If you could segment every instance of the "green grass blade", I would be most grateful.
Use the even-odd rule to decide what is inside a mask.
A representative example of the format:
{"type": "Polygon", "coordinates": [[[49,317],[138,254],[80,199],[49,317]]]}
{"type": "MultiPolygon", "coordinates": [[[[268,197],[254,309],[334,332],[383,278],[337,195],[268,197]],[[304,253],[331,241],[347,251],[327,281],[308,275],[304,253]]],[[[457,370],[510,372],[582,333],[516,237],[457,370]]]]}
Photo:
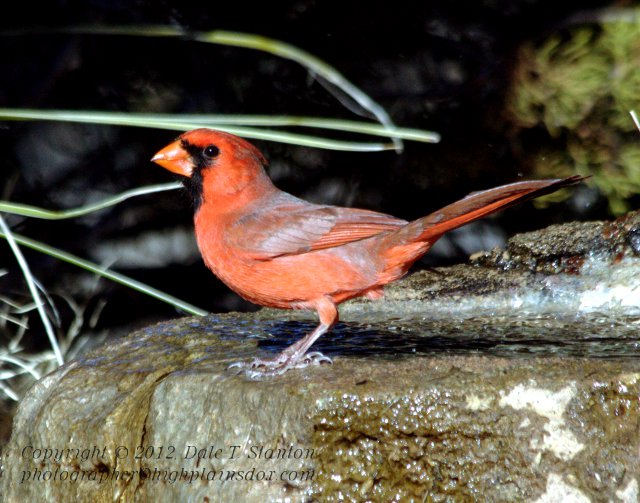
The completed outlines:
{"type": "MultiPolygon", "coordinates": [[[[128,287],[172,305],[177,308],[194,315],[204,316],[209,313],[204,310],[127,276],[108,269],[59,249],[50,246],[35,240],[13,233],[12,232],[13,239],[18,243],[29,248],[36,250],[58,259],[74,265],[128,287]]],[[[6,232],[0,231],[0,237],[8,239],[6,232]]]]}
{"type": "MultiPolygon", "coordinates": [[[[243,137],[325,149],[362,152],[374,152],[395,149],[392,143],[351,142],[285,132],[270,131],[247,127],[231,126],[223,126],[218,129],[243,137]]],[[[0,119],[11,120],[38,120],[61,121],[116,125],[153,128],[178,131],[182,132],[188,130],[202,127],[202,124],[179,121],[160,121],[152,122],[134,121],[126,118],[127,114],[122,114],[118,117],[106,116],[101,112],[92,117],[85,113],[83,117],[69,115],[64,113],[30,110],[13,111],[10,109],[0,109],[0,119]]]]}
{"type": "Polygon", "coordinates": [[[11,364],[16,366],[20,368],[25,372],[31,374],[34,378],[36,380],[40,379],[40,374],[32,367],[27,365],[21,360],[17,358],[13,357],[9,355],[0,354],[0,360],[11,364]]]}
{"type": "Polygon", "coordinates": [[[629,112],[632,119],[636,127],[640,132],[640,121],[635,111],[636,110],[632,110],[629,112]]]}
{"type": "Polygon", "coordinates": [[[19,241],[6,224],[4,218],[0,215],[0,233],[7,241],[21,269],[31,295],[41,319],[58,363],[61,366],[64,362],[62,354],[50,320],[44,308],[44,303],[41,298],[35,281],[31,273],[28,265],[17,244],[19,241]]]}
{"type": "MultiPolygon", "coordinates": [[[[77,26],[51,30],[44,29],[36,30],[15,29],[2,31],[3,35],[22,35],[30,33],[66,33],[104,35],[159,37],[181,37],[202,42],[258,50],[272,54],[295,62],[308,69],[311,74],[318,76],[335,86],[348,96],[376,119],[388,130],[393,130],[395,125],[383,107],[347,79],[343,75],[330,65],[313,55],[288,43],[255,34],[220,30],[205,32],[189,32],[179,27],[167,26],[77,26]]],[[[404,146],[399,138],[391,138],[396,150],[400,152],[404,146]]]]}
{"type": "Polygon", "coordinates": [[[62,210],[58,211],[45,209],[23,204],[6,201],[0,201],[0,212],[4,212],[16,215],[35,218],[51,220],[58,220],[78,217],[104,209],[108,207],[113,206],[133,197],[164,191],[179,189],[183,185],[177,181],[172,183],[161,184],[139,187],[134,189],[128,190],[94,204],[68,210],[62,210]]]}
{"type": "MultiPolygon", "coordinates": [[[[394,129],[387,129],[375,123],[301,116],[228,115],[200,114],[159,114],[62,110],[6,109],[0,108],[0,119],[11,120],[32,119],[66,121],[128,126],[164,128],[179,125],[181,129],[191,129],[205,126],[216,127],[234,125],[238,126],[280,127],[284,126],[303,127],[351,132],[379,136],[389,136],[402,139],[430,143],[437,143],[441,137],[435,132],[410,128],[395,127],[394,129]]],[[[366,143],[346,142],[347,145],[371,145],[366,143]]],[[[280,135],[278,131],[262,131],[267,134],[280,135]]],[[[328,140],[318,137],[310,137],[322,141],[328,140]]],[[[344,146],[345,142],[340,142],[338,146],[344,146]]]]}
{"type": "MultiPolygon", "coordinates": [[[[325,62],[309,53],[289,44],[273,39],[253,34],[218,30],[195,34],[195,39],[200,41],[238,47],[255,49],[270,53],[296,62],[307,68],[311,72],[323,78],[340,89],[362,107],[370,113],[387,129],[396,128],[390,117],[381,105],[377,103],[334,68],[325,62]]],[[[392,138],[396,151],[401,151],[403,146],[400,140],[392,138]]]]}
{"type": "MultiPolygon", "coordinates": [[[[390,129],[371,122],[300,116],[272,116],[250,115],[225,115],[190,114],[179,116],[193,124],[208,125],[242,124],[246,126],[267,126],[276,127],[289,126],[333,130],[389,137],[428,143],[439,143],[440,135],[435,132],[413,128],[395,127],[390,129]]],[[[169,120],[172,115],[157,115],[158,120],[169,120]]]]}

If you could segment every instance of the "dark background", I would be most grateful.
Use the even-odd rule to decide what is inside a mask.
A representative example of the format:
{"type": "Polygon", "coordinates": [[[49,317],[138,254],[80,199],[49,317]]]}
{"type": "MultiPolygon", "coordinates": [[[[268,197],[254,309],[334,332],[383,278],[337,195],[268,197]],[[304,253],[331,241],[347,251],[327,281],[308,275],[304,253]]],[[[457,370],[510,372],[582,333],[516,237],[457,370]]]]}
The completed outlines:
{"type": "MultiPolygon", "coordinates": [[[[422,216],[473,191],[515,181],[529,174],[512,154],[518,146],[504,113],[504,99],[518,48],[527,40],[539,40],[606,6],[626,6],[630,2],[566,1],[337,2],[306,0],[281,2],[87,1],[18,2],[0,21],[0,107],[55,108],[117,111],[304,115],[358,119],[325,84],[312,77],[298,64],[256,51],[181,40],[54,33],[51,29],[80,25],[171,24],[191,30],[222,29],[256,33],[289,42],[327,61],[387,109],[397,125],[438,131],[444,139],[437,146],[407,142],[404,153],[345,153],[255,141],[270,160],[270,173],[280,188],[316,202],[364,207],[410,219],[422,216]]],[[[49,208],[71,208],[135,186],[171,181],[170,174],[149,162],[149,158],[178,134],[170,131],[48,122],[4,122],[0,124],[0,182],[1,198],[49,208]]],[[[192,246],[190,201],[175,191],[138,198],[98,214],[70,221],[51,222],[9,217],[14,231],[93,260],[119,256],[114,268],[213,312],[251,308],[206,271],[192,246]],[[154,238],[172,236],[180,254],[154,238]],[[137,259],[127,259],[125,250],[144,250],[137,259]]],[[[106,303],[96,329],[124,329],[178,314],[171,307],[103,279],[95,284],[91,275],[43,255],[24,250],[34,273],[60,306],[64,324],[70,317],[61,296],[71,296],[90,311],[98,304],[106,303]]],[[[469,253],[501,244],[508,235],[564,221],[607,217],[605,201],[581,187],[570,200],[540,211],[528,203],[458,231],[423,259],[422,267],[465,260],[469,253]]],[[[15,298],[27,293],[8,247],[1,245],[0,266],[10,272],[0,279],[0,294],[15,298]]]]}

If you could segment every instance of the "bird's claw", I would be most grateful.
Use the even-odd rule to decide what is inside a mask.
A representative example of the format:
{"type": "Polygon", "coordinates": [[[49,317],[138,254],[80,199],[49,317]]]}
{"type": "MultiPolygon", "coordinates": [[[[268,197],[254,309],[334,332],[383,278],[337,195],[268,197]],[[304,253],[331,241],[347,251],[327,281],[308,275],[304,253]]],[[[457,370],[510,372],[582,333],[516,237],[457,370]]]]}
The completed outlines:
{"type": "Polygon", "coordinates": [[[295,368],[303,368],[310,365],[333,364],[332,359],[326,356],[319,352],[311,352],[304,355],[302,359],[296,364],[295,368]]]}
{"type": "Polygon", "coordinates": [[[332,359],[319,352],[312,352],[304,355],[300,358],[294,359],[285,354],[281,354],[272,359],[264,359],[256,358],[249,362],[236,362],[230,365],[227,369],[238,369],[236,374],[243,374],[251,379],[281,375],[291,369],[301,369],[311,365],[332,364],[332,359]]]}

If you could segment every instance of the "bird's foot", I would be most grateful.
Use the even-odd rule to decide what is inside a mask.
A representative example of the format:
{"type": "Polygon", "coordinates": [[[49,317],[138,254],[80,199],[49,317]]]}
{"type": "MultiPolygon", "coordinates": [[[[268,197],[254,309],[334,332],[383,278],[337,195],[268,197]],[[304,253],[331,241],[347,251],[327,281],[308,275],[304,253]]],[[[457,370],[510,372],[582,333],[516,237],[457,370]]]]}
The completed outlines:
{"type": "Polygon", "coordinates": [[[311,352],[298,357],[283,352],[273,359],[261,358],[256,358],[249,362],[236,362],[229,366],[228,369],[237,369],[238,374],[243,374],[251,379],[259,379],[263,377],[279,376],[292,369],[300,369],[311,365],[332,364],[332,359],[319,352],[311,352]]]}

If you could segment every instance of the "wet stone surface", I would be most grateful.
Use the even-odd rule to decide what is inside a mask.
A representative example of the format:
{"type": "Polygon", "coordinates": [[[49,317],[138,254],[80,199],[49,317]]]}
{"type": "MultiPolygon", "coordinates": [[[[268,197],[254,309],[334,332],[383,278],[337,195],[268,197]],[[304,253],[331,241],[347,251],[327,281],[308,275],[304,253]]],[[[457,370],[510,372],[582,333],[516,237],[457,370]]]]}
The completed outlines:
{"type": "MultiPolygon", "coordinates": [[[[442,355],[467,355],[478,354],[508,358],[544,356],[587,356],[597,358],[627,358],[634,359],[640,357],[640,341],[638,337],[639,317],[631,316],[614,320],[598,314],[560,317],[556,314],[522,316],[515,319],[504,316],[481,316],[457,320],[420,318],[416,319],[388,319],[384,322],[371,320],[367,323],[349,322],[338,324],[331,333],[323,337],[314,345],[314,349],[329,356],[372,357],[387,359],[396,359],[413,355],[431,356],[442,355]]],[[[314,328],[314,322],[286,321],[266,325],[267,336],[261,334],[256,336],[258,348],[265,351],[262,356],[281,351],[314,328]]]]}
{"type": "Polygon", "coordinates": [[[551,226],[543,230],[520,234],[509,239],[506,250],[495,250],[491,252],[480,253],[475,256],[473,262],[480,265],[497,266],[504,270],[517,269],[553,274],[563,272],[579,274],[590,259],[594,259],[612,264],[616,263],[627,257],[640,257],[640,212],[632,212],[611,222],[578,222],[551,226]]]}
{"type": "MultiPolygon", "coordinates": [[[[613,233],[605,230],[615,224],[594,223],[583,232],[617,237],[593,253],[569,247],[565,255],[537,253],[535,261],[519,256],[520,266],[477,260],[470,265],[419,272],[388,288],[386,299],[378,302],[354,301],[341,307],[341,323],[313,347],[334,358],[334,364],[291,371],[279,377],[254,382],[226,370],[234,361],[275,354],[315,327],[312,315],[263,309],[260,313],[219,315],[160,323],[105,345],[55,371],[38,382],[21,402],[3,461],[2,493],[4,501],[265,501],[423,500],[442,501],[638,501],[640,474],[640,302],[640,266],[631,246],[635,226],[626,221],[613,233]],[[101,455],[85,459],[61,454],[57,460],[34,454],[39,447],[83,449],[98,446],[101,455]],[[582,256],[580,268],[550,270],[559,256],[582,256]],[[71,483],[71,472],[85,478],[71,483]]],[[[548,239],[557,245],[566,229],[550,229],[548,239]]],[[[535,250],[546,249],[537,233],[535,250]]]]}

